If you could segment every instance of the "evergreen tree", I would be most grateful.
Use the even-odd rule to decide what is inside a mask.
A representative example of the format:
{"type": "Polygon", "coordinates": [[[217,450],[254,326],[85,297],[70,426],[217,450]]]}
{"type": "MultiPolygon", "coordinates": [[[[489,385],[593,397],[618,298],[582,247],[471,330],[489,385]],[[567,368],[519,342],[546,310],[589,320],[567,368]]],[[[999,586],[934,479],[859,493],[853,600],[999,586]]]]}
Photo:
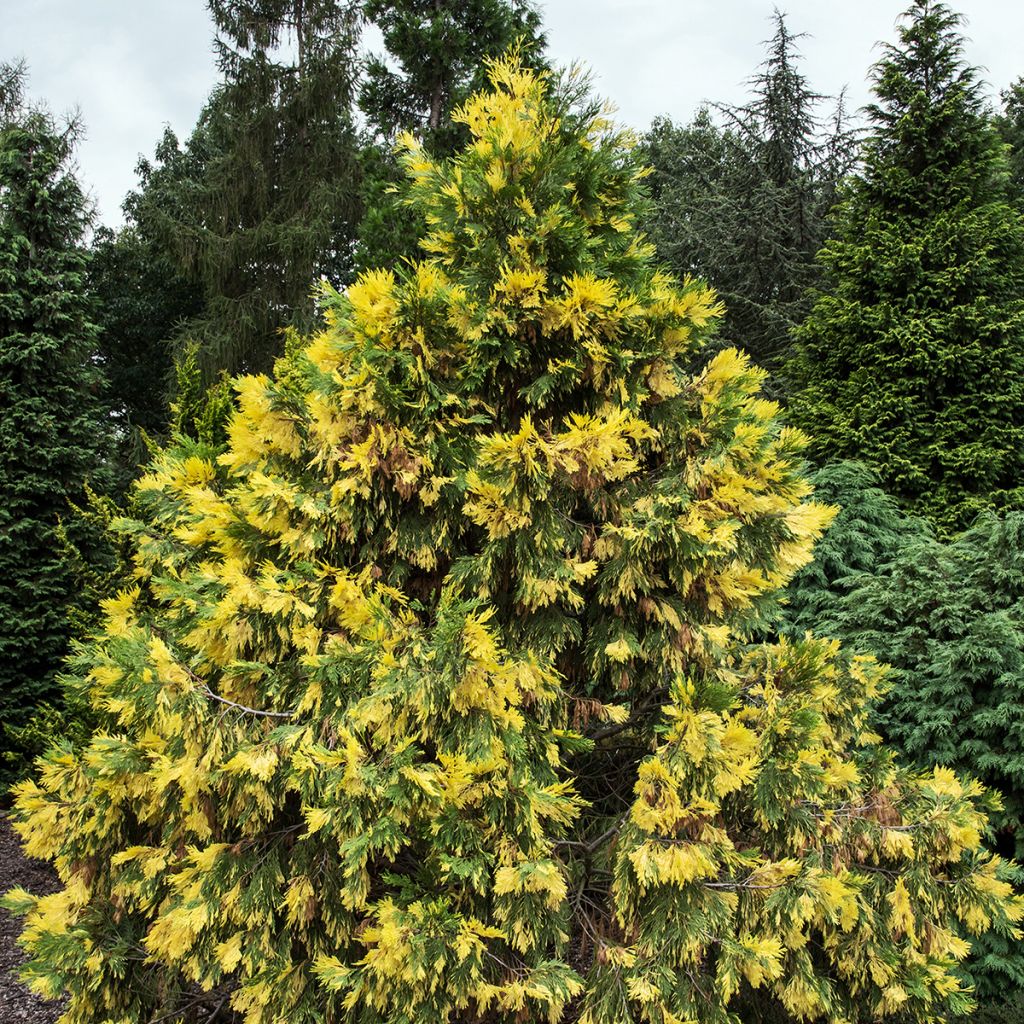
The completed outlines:
{"type": "Polygon", "coordinates": [[[148,456],[145,438],[166,438],[178,335],[186,321],[200,314],[203,308],[200,291],[186,280],[163,247],[130,220],[116,231],[100,227],[92,240],[89,274],[90,289],[96,298],[97,349],[107,385],[107,394],[118,432],[118,491],[123,494],[148,456]]]}
{"type": "Polygon", "coordinates": [[[863,174],[853,179],[836,216],[837,239],[827,244],[821,257],[830,280],[802,329],[800,351],[789,368],[795,389],[791,417],[815,437],[816,451],[825,458],[860,458],[878,471],[886,489],[948,531],[969,523],[983,507],[1020,505],[1024,495],[1024,222],[1008,202],[1005,151],[986,111],[974,70],[964,64],[958,16],[935,0],[916,0],[906,13],[897,45],[888,47],[873,76],[877,104],[870,108],[873,133],[865,148],[863,174]]]}
{"type": "Polygon", "coordinates": [[[1024,513],[1012,513],[1001,519],[989,513],[952,541],[943,543],[926,534],[905,541],[887,564],[873,574],[859,577],[838,605],[832,633],[858,649],[870,652],[890,665],[891,691],[877,718],[887,737],[918,763],[936,762],[972,772],[1005,795],[1006,808],[995,823],[1018,837],[1007,841],[1011,852],[1024,853],[1024,671],[1024,513]]]}
{"type": "Polygon", "coordinates": [[[166,134],[155,166],[148,167],[131,212],[174,260],[176,268],[201,292],[203,311],[188,321],[185,336],[199,343],[200,362],[209,377],[218,370],[267,369],[281,349],[281,329],[291,323],[309,326],[315,314],[310,284],[322,275],[343,281],[350,271],[355,232],[359,219],[358,148],[352,117],[356,75],[357,16],[353,5],[335,0],[208,0],[216,31],[215,48],[223,82],[209,101],[191,138],[179,149],[166,134]]]}
{"type": "Polygon", "coordinates": [[[852,164],[853,136],[846,127],[841,99],[827,124],[819,113],[824,98],[812,91],[799,67],[798,39],[779,12],[774,13],[775,30],[762,65],[752,81],[752,98],[746,105],[703,108],[691,124],[680,127],[667,118],[657,118],[644,141],[646,159],[653,165],[652,187],[654,206],[646,227],[661,256],[678,274],[697,273],[715,283],[728,309],[720,329],[724,344],[740,345],[764,366],[774,371],[790,350],[790,333],[809,311],[808,289],[820,279],[815,257],[827,234],[826,216],[834,201],[837,184],[852,164]]]}
{"type": "Polygon", "coordinates": [[[451,155],[465,140],[465,127],[452,123],[451,111],[485,82],[485,62],[517,45],[537,63],[544,46],[539,14],[529,0],[363,0],[363,13],[381,32],[387,54],[370,57],[358,99],[370,129],[370,139],[363,151],[364,193],[364,218],[360,227],[356,265],[363,269],[415,257],[420,228],[414,212],[396,200],[396,187],[403,178],[393,147],[403,131],[415,134],[435,157],[451,155]]]}
{"type": "MultiPolygon", "coordinates": [[[[103,382],[92,359],[97,346],[92,303],[86,287],[87,254],[82,241],[92,212],[70,166],[81,125],[75,120],[60,124],[44,110],[30,107],[24,97],[24,67],[0,65],[0,496],[0,784],[7,785],[24,753],[16,734],[38,703],[56,695],[55,675],[66,652],[69,638],[68,612],[76,598],[72,570],[65,564],[59,534],[62,519],[71,515],[69,500],[84,500],[87,480],[104,486],[110,426],[99,402],[103,382]]],[[[80,548],[90,542],[86,523],[67,526],[80,548]]]]}
{"type": "Polygon", "coordinates": [[[880,670],[822,640],[748,647],[738,642],[777,589],[805,562],[831,511],[810,501],[798,464],[803,441],[758,394],[764,375],[735,350],[722,351],[695,375],[685,369],[721,310],[707,288],[660,272],[637,231],[643,171],[627,141],[594,106],[574,107],[544,78],[507,59],[491,66],[493,87],[455,113],[472,141],[453,161],[435,161],[411,139],[403,157],[430,258],[361,276],[343,295],[325,290],[326,326],[267,376],[241,378],[226,452],[188,441],[168,449],[138,488],[150,520],[138,528],[132,587],[107,606],[108,626],[79,664],[104,725],[83,753],[55,749],[19,792],[15,816],[29,853],[57,861],[65,887],[51,897],[9,894],[6,906],[26,914],[27,975],[43,994],[68,993],[66,1024],[233,1017],[249,1024],[425,1024],[528,1020],[726,1024],[751,996],[802,1017],[934,1020],[970,1005],[952,971],[968,947],[956,930],[1010,933],[1024,910],[998,859],[978,848],[987,802],[977,783],[900,768],[864,728],[880,670]]]}

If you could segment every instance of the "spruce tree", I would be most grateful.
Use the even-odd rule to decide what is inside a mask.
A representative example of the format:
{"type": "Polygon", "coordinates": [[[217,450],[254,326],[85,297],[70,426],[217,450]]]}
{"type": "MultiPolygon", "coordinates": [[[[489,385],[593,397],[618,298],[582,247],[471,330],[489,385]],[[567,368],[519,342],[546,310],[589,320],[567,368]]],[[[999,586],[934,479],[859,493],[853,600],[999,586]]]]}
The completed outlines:
{"type": "Polygon", "coordinates": [[[1008,200],[1005,151],[988,115],[974,70],[964,63],[958,15],[934,0],[916,0],[907,11],[895,46],[889,46],[874,72],[875,105],[870,108],[872,133],[863,154],[863,173],[853,179],[836,216],[837,238],[826,245],[821,257],[829,279],[800,333],[800,350],[789,369],[795,391],[790,416],[813,435],[820,457],[861,459],[877,470],[886,488],[945,532],[968,524],[983,507],[1019,505],[1024,498],[1024,225],[1008,200]]]}
{"type": "Polygon", "coordinates": [[[369,57],[359,94],[359,105],[367,120],[370,137],[362,152],[364,215],[360,228],[356,264],[361,270],[417,256],[420,228],[414,212],[397,200],[396,187],[404,179],[393,147],[400,133],[413,132],[434,157],[450,156],[466,139],[465,127],[451,122],[451,111],[486,82],[484,63],[516,45],[537,64],[544,46],[539,14],[529,0],[363,0],[363,15],[380,30],[387,53],[369,57]]]}
{"type": "Polygon", "coordinates": [[[165,139],[157,158],[132,210],[173,259],[176,267],[201,292],[203,312],[189,320],[182,336],[199,343],[200,360],[205,372],[267,369],[282,348],[281,331],[287,324],[311,325],[315,315],[311,286],[322,274],[340,281],[350,272],[354,237],[360,215],[358,149],[352,114],[357,72],[357,19],[355,5],[334,0],[208,0],[216,31],[215,50],[223,81],[210,98],[190,139],[181,150],[165,139]]]}
{"type": "Polygon", "coordinates": [[[809,312],[808,290],[821,276],[814,257],[828,235],[826,216],[834,201],[838,182],[852,164],[853,136],[846,123],[841,99],[828,119],[821,112],[825,98],[813,91],[800,69],[799,36],[790,32],[783,14],[774,13],[774,36],[767,42],[765,59],[751,82],[752,98],[742,106],[719,105],[703,108],[689,125],[678,126],[668,118],[657,118],[644,140],[645,153],[654,170],[651,180],[654,205],[645,226],[660,255],[678,274],[697,273],[716,284],[728,309],[721,326],[722,343],[741,346],[763,366],[775,371],[791,349],[791,331],[809,312]]]}
{"type": "MultiPolygon", "coordinates": [[[[19,771],[24,751],[16,736],[38,703],[56,697],[55,675],[67,650],[69,635],[68,611],[76,598],[72,571],[64,561],[59,535],[62,519],[71,519],[71,500],[84,500],[87,480],[104,487],[110,426],[99,401],[103,383],[94,363],[97,339],[92,302],[87,289],[87,255],[83,238],[91,218],[90,207],[72,170],[73,150],[81,129],[77,119],[61,125],[44,109],[31,107],[24,98],[24,67],[0,65],[0,496],[0,787],[19,771]]],[[[76,543],[85,548],[89,542],[87,524],[69,524],[76,543]]]]}
{"type": "Polygon", "coordinates": [[[408,198],[425,222],[425,260],[364,274],[343,294],[324,289],[325,326],[267,376],[242,377],[225,452],[188,441],[167,449],[138,487],[149,521],[139,525],[132,585],[107,606],[108,626],[79,664],[104,725],[82,753],[57,748],[19,791],[14,818],[31,854],[54,860],[65,885],[51,897],[12,892],[5,903],[26,915],[27,978],[44,995],[68,994],[67,1024],[234,1018],[250,1024],[426,1024],[522,1020],[727,1024],[752,997],[801,1017],[933,1020],[970,1006],[953,970],[969,948],[959,931],[1012,933],[1024,908],[979,842],[988,802],[979,785],[948,772],[902,769],[865,729],[880,669],[819,639],[748,646],[741,641],[774,593],[807,559],[832,510],[811,501],[799,464],[803,440],[759,394],[764,375],[733,349],[687,371],[722,310],[707,287],[660,271],[637,229],[644,173],[635,150],[596,107],[569,104],[573,90],[506,59],[491,66],[492,87],[455,112],[471,143],[449,162],[405,139],[408,198]]]}

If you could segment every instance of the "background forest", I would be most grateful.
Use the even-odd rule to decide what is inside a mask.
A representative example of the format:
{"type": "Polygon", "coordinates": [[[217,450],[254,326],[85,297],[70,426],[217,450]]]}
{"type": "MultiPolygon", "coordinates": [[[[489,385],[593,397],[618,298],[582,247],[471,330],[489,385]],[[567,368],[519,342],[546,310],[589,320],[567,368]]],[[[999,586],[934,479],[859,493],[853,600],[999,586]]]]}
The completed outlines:
{"type": "MultiPolygon", "coordinates": [[[[454,423],[471,426],[492,415],[509,437],[542,409],[596,417],[599,367],[634,355],[592,347],[585,325],[613,317],[606,277],[648,310],[687,306],[685,331],[702,340],[647,366],[647,386],[667,404],[701,391],[702,443],[714,457],[740,443],[721,426],[732,416],[780,497],[751,536],[750,576],[709,583],[698,633],[719,616],[743,643],[729,649],[734,678],[830,673],[870,711],[836,710],[835,745],[875,733],[910,773],[944,767],[996,793],[977,832],[980,857],[1002,858],[999,884],[1023,882],[1011,860],[1024,856],[1024,77],[990,105],[955,11],[933,0],[914,0],[868,74],[874,101],[864,112],[819,94],[802,73],[800,28],[779,12],[743,105],[709,104],[678,121],[661,117],[611,156],[580,127],[605,117],[584,76],[549,66],[541,12],[525,0],[208,0],[220,78],[187,139],[166,130],[143,160],[119,228],[99,227],[73,160],[82,125],[30,99],[30,67],[0,65],[0,786],[11,791],[55,743],[65,758],[83,757],[133,698],[112,684],[98,700],[93,647],[125,599],[164,565],[161,596],[199,615],[201,566],[169,548],[202,532],[179,508],[188,458],[211,468],[202,486],[222,487],[221,467],[246,465],[248,522],[270,523],[279,480],[313,495],[309,466],[335,465],[327,453],[286,473],[274,460],[281,437],[240,437],[259,403],[313,436],[319,408],[336,401],[371,417],[365,438],[403,499],[424,489],[419,465],[458,466],[457,426],[443,444],[430,432],[462,398],[396,384],[457,321],[468,345],[486,331],[446,290],[447,328],[420,312],[443,290],[423,272],[425,252],[467,293],[542,308],[541,273],[576,289],[557,327],[569,342],[543,365],[496,344],[454,423]],[[484,147],[469,97],[493,85],[494,61],[511,52],[520,71],[501,87],[534,103],[528,82],[558,81],[558,117],[538,124],[581,143],[578,166],[538,162],[536,196],[560,173],[582,196],[568,214],[536,229],[547,248],[512,279],[512,257],[488,248],[490,206],[462,250],[465,213],[436,202],[478,174],[496,197],[507,184],[471,163],[484,147]],[[425,341],[399,366],[385,342],[336,393],[312,375],[310,340],[350,319],[368,339],[386,336],[374,319],[388,306],[423,320],[425,341]],[[838,508],[808,564],[787,566],[781,520],[807,548],[830,516],[798,529],[791,508],[805,499],[779,450],[812,481],[815,501],[838,508]],[[388,402],[368,412],[360,395],[386,391],[395,409],[435,408],[435,419],[405,423],[435,446],[415,457],[387,432],[388,402]],[[785,430],[762,451],[776,413],[746,405],[759,388],[809,440],[803,451],[785,430]],[[890,666],[876,702],[874,680],[812,633],[890,666]],[[654,262],[682,283],[679,299],[664,298],[654,262]],[[386,52],[364,59],[359,42],[373,24],[386,52]],[[696,392],[650,382],[691,373],[696,392]]],[[[582,804],[560,794],[545,812],[568,830],[550,849],[532,851],[534,869],[561,843],[580,907],[604,886],[627,891],[622,857],[595,864],[623,811],[655,774],[616,776],[613,752],[662,750],[653,709],[667,701],[682,716],[683,691],[657,680],[613,708],[626,667],[652,663],[653,620],[689,623],[689,609],[645,599],[634,623],[625,589],[576,636],[570,616],[519,620],[502,606],[489,640],[486,617],[440,596],[439,573],[491,595],[499,567],[532,558],[497,532],[518,491],[509,466],[544,449],[550,473],[571,440],[543,432],[482,456],[480,476],[437,473],[421,519],[404,518],[383,500],[347,514],[361,561],[386,568],[349,581],[386,608],[393,585],[437,619],[436,657],[455,633],[475,628],[503,673],[523,636],[579,689],[575,747],[552,720],[507,748],[511,772],[546,743],[575,768],[582,804]],[[573,634],[600,684],[575,681],[570,659],[551,637],[573,634]],[[589,834],[571,832],[575,806],[603,815],[589,834]],[[460,504],[487,542],[467,540],[460,504]],[[436,545],[439,563],[405,552],[436,545]],[[442,489],[458,477],[458,501],[442,489]]],[[[765,918],[735,953],[735,1011],[743,1021],[801,1020],[799,984],[817,1015],[832,1019],[1024,1021],[1024,954],[1007,911],[1002,927],[980,928],[956,975],[981,1004],[932,1002],[931,980],[863,981],[880,989],[872,1016],[853,1016],[861,995],[826,991],[812,954],[770,1001],[752,993],[783,970],[765,918]]],[[[593,524],[572,503],[550,516],[533,497],[539,559],[578,542],[585,559],[612,513],[588,492],[593,524]]],[[[258,551],[261,566],[287,564],[267,601],[296,602],[328,541],[298,557],[278,535],[258,551]]],[[[533,977],[529,1021],[577,1005],[576,960],[533,977]]],[[[392,1020],[349,967],[318,964],[318,978],[363,1021],[392,1020]]],[[[210,1004],[183,983],[172,991],[183,1020],[262,1020],[250,1004],[210,1004]]],[[[508,889],[537,899],[502,918],[527,931],[559,889],[525,874],[508,889]]],[[[624,957],[595,966],[590,1021],[612,1020],[610,976],[635,969],[624,957]]],[[[644,990],[630,979],[637,1019],[672,1024],[668,981],[644,990]]],[[[599,440],[624,466],[647,437],[644,417],[599,440]]],[[[638,934],[659,912],[640,874],[621,926],[638,934]]],[[[459,1018],[465,1007],[415,988],[386,990],[442,1020],[459,1018]]],[[[918,815],[921,792],[878,762],[849,771],[900,790],[918,815]]],[[[944,906],[920,841],[912,869],[922,905],[944,906]]],[[[765,831],[784,782],[764,776],[750,800],[765,831]]],[[[569,604],[586,571],[576,561],[542,581],[569,604]]],[[[558,923],[521,940],[522,956],[560,944],[558,923]]],[[[523,766],[523,788],[551,786],[560,762],[550,753],[550,777],[523,766]]],[[[709,714],[725,714],[726,700],[692,678],[709,714]]],[[[468,854],[443,869],[468,885],[477,870],[468,854]]],[[[124,1003],[110,1021],[150,1020],[155,1010],[124,1003]]],[[[966,785],[941,805],[962,816],[976,794],[966,785]]],[[[75,991],[75,982],[39,971],[40,991],[75,991]]],[[[892,857],[906,854],[897,824],[881,822],[892,857]]],[[[261,685],[286,707],[287,682],[268,674],[261,685]]],[[[654,514],[635,529],[671,548],[654,514]]],[[[439,750],[453,724],[421,724],[439,750]]],[[[249,775],[269,784],[274,765],[249,760],[249,775]]],[[[425,812],[392,796],[396,821],[425,812]]],[[[251,712],[247,689],[216,698],[251,712]]],[[[263,650],[234,656],[249,667],[274,660],[263,650]]],[[[74,861],[69,851],[37,845],[37,854],[74,861]]],[[[467,951],[489,937],[484,925],[463,942],[467,951]]],[[[725,483],[691,485],[697,502],[725,483]]],[[[902,876],[884,903],[901,908],[902,876]]],[[[557,599],[520,598],[533,613],[557,599]]],[[[412,926],[378,916],[376,930],[412,926]]],[[[710,524],[699,543],[724,544],[710,524]]],[[[806,708],[786,729],[809,729],[806,708]]],[[[536,331],[556,337],[552,312],[536,331]]],[[[775,863],[799,857],[783,842],[775,863]]],[[[516,1009],[497,994],[493,1014],[516,1009]]],[[[296,1002],[296,1021],[319,1012],[296,1002]]],[[[207,859],[210,878],[228,870],[207,859]]],[[[658,752],[658,771],[677,770],[658,752]]]]}

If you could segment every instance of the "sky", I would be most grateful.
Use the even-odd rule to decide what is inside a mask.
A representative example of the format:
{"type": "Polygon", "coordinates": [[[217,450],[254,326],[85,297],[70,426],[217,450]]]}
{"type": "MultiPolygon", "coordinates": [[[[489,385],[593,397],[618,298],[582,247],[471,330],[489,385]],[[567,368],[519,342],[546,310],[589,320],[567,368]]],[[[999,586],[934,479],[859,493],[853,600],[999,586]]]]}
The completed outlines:
{"type": "MultiPolygon", "coordinates": [[[[203,0],[0,0],[0,62],[24,57],[29,66],[29,93],[59,111],[79,110],[87,133],[78,153],[80,176],[96,201],[100,221],[112,225],[121,221],[120,202],[136,182],[134,168],[140,155],[151,154],[165,124],[186,137],[216,78],[209,20],[203,0]]],[[[618,106],[619,119],[642,130],[658,114],[686,122],[704,101],[743,102],[746,82],[763,56],[762,43],[770,34],[773,0],[543,0],[542,8],[551,54],[557,63],[582,62],[590,68],[597,91],[618,106]]],[[[846,87],[851,109],[868,101],[867,71],[879,54],[876,42],[894,39],[894,25],[907,0],[777,0],[792,31],[808,34],[801,42],[805,72],[814,90],[831,95],[846,87]]],[[[1013,0],[961,0],[953,5],[966,16],[967,58],[981,69],[993,95],[1024,72],[1018,41],[1024,37],[1024,5],[1013,0]]]]}

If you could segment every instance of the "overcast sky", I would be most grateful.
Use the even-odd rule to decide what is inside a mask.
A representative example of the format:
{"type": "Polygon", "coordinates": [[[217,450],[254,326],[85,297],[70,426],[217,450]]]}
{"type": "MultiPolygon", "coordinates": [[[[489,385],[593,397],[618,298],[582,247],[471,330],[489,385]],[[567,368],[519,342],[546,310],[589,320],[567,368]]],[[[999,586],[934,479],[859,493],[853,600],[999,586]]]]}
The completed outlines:
{"type": "MultiPolygon", "coordinates": [[[[60,111],[78,107],[85,122],[86,138],[79,152],[80,175],[95,197],[102,221],[119,222],[121,199],[135,183],[134,167],[140,154],[150,154],[165,124],[186,136],[216,78],[210,43],[210,25],[203,0],[0,0],[0,61],[23,57],[29,62],[31,94],[60,111]]],[[[598,91],[618,106],[620,119],[641,129],[660,113],[686,121],[703,100],[742,102],[745,82],[762,57],[761,43],[770,33],[771,0],[546,0],[542,5],[551,53],[557,62],[581,61],[591,68],[598,91]]],[[[809,34],[802,42],[804,69],[814,89],[832,94],[846,86],[853,107],[867,101],[866,71],[877,56],[876,41],[893,38],[893,26],[907,0],[778,0],[792,31],[809,34]]],[[[1024,72],[1024,58],[1018,42],[1024,37],[1024,5],[1015,0],[963,0],[954,6],[967,16],[968,58],[981,67],[994,94],[1024,72]]]]}

